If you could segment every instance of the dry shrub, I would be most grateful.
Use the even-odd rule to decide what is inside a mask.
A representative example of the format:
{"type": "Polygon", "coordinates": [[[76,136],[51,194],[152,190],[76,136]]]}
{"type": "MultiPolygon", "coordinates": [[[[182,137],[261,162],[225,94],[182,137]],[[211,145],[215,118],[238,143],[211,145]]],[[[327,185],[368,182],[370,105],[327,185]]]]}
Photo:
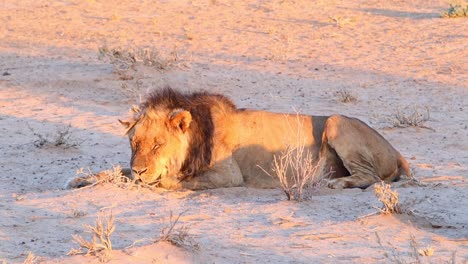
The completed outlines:
{"type": "Polygon", "coordinates": [[[397,251],[397,249],[388,240],[387,243],[390,248],[390,255],[387,251],[387,249],[383,244],[381,239],[378,233],[376,231],[375,233],[377,241],[377,242],[381,248],[385,251],[384,254],[385,257],[390,260],[391,263],[403,264],[410,263],[421,263],[421,261],[418,254],[417,255],[416,242],[414,237],[411,233],[410,238],[410,244],[411,250],[410,255],[411,261],[407,261],[407,259],[402,256],[401,252],[397,251]]]}
{"type": "Polygon", "coordinates": [[[92,240],[88,241],[79,235],[72,235],[73,239],[80,247],[77,249],[72,248],[68,254],[68,255],[85,254],[85,256],[95,256],[99,258],[101,262],[105,262],[109,260],[112,256],[112,243],[110,237],[115,229],[115,218],[111,212],[109,213],[104,213],[97,218],[95,226],[86,225],[87,232],[92,233],[92,240]],[[83,252],[84,249],[87,252],[83,252]]]}
{"type": "Polygon", "coordinates": [[[374,195],[382,202],[383,206],[383,207],[379,209],[382,214],[389,214],[396,213],[401,214],[402,212],[399,205],[398,200],[398,192],[391,190],[391,185],[386,183],[382,181],[381,183],[376,183],[374,186],[374,195]]]}
{"type": "Polygon", "coordinates": [[[467,17],[468,15],[468,4],[455,3],[451,3],[448,9],[441,14],[442,17],[447,18],[467,17]]]}
{"type": "Polygon", "coordinates": [[[110,48],[106,45],[99,47],[99,58],[108,60],[112,64],[116,66],[118,70],[127,70],[134,67],[137,64],[155,68],[159,70],[166,70],[175,67],[186,66],[186,64],[181,62],[177,46],[175,46],[168,56],[163,56],[159,51],[152,47],[140,48],[142,47],[132,48],[110,48]]]}
{"type": "Polygon", "coordinates": [[[432,246],[429,246],[419,249],[418,250],[419,255],[424,256],[431,256],[433,255],[435,251],[433,247],[432,246]]]}
{"type": "Polygon", "coordinates": [[[23,264],[33,264],[38,262],[38,258],[31,252],[29,252],[27,257],[24,261],[23,264]]]}
{"type": "Polygon", "coordinates": [[[346,89],[342,89],[335,92],[339,102],[346,103],[355,102],[357,101],[357,97],[352,93],[348,90],[346,89]]]}
{"type": "Polygon", "coordinates": [[[401,128],[408,127],[418,127],[431,129],[429,127],[425,126],[425,122],[430,119],[430,112],[429,107],[419,107],[415,106],[413,107],[407,107],[403,109],[397,109],[396,113],[394,114],[390,120],[393,127],[397,127],[401,128]]]}
{"type": "MultiPolygon", "coordinates": [[[[282,188],[288,200],[302,201],[310,199],[315,192],[326,185],[326,180],[331,175],[332,171],[325,172],[320,159],[314,166],[314,161],[312,153],[305,147],[306,143],[305,136],[303,135],[304,127],[303,121],[296,110],[296,125],[290,124],[291,136],[297,140],[297,144],[294,146],[288,145],[284,151],[281,151],[279,155],[274,155],[272,165],[272,170],[275,175],[272,175],[263,168],[259,166],[265,173],[271,177],[279,179],[282,188]]],[[[289,119],[286,122],[290,123],[289,119]]]]}
{"type": "Polygon", "coordinates": [[[62,148],[66,149],[71,148],[77,148],[84,142],[76,140],[74,135],[71,129],[71,124],[64,126],[57,126],[55,135],[51,136],[46,134],[42,134],[35,131],[32,127],[28,126],[30,130],[37,139],[33,143],[36,147],[40,148],[48,146],[62,148]]]}
{"type": "MultiPolygon", "coordinates": [[[[286,195],[288,200],[293,200],[300,201],[310,199],[313,194],[321,187],[325,186],[325,180],[331,173],[322,174],[321,164],[320,159],[314,167],[312,155],[310,151],[305,149],[304,145],[297,147],[293,147],[289,146],[278,155],[274,155],[273,166],[273,171],[278,179],[283,190],[286,195]]],[[[262,168],[261,168],[264,172],[273,177],[272,175],[262,168]]]]}
{"type": "Polygon", "coordinates": [[[330,16],[328,17],[337,27],[341,28],[345,26],[346,25],[351,24],[351,25],[355,23],[356,21],[357,20],[353,17],[348,17],[334,16],[330,16]]]}
{"type": "Polygon", "coordinates": [[[388,247],[389,245],[390,251],[383,245],[382,240],[377,232],[375,232],[376,238],[379,245],[384,251],[384,255],[391,263],[406,264],[436,263],[449,263],[453,264],[457,263],[456,260],[456,251],[453,251],[450,260],[443,259],[439,259],[427,262],[423,261],[423,260],[420,256],[427,257],[431,257],[435,254],[435,249],[431,246],[426,246],[422,247],[417,241],[414,235],[410,233],[409,243],[410,249],[409,256],[405,256],[399,251],[398,251],[394,245],[388,241],[387,242],[388,247]]]}
{"type": "Polygon", "coordinates": [[[180,213],[175,218],[171,210],[170,214],[168,226],[165,226],[161,231],[160,237],[155,242],[163,241],[167,241],[176,246],[191,249],[195,249],[195,250],[199,249],[199,246],[189,234],[189,227],[187,226],[176,227],[177,224],[180,218],[185,211],[180,213]]]}

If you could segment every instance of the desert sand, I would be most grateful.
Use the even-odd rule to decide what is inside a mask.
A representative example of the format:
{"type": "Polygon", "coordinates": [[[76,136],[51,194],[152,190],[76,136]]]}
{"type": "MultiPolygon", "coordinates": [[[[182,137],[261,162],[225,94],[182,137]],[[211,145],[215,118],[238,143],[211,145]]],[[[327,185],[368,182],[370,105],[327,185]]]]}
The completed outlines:
{"type": "Polygon", "coordinates": [[[448,1],[338,1],[275,0],[271,1],[228,1],[224,0],[156,1],[135,0],[125,1],[90,0],[47,1],[3,1],[0,5],[0,223],[0,262],[21,264],[30,252],[36,256],[36,263],[100,263],[96,256],[66,255],[76,245],[72,234],[91,239],[85,225],[93,225],[100,213],[113,211],[116,229],[111,237],[113,249],[109,263],[390,263],[399,261],[403,263],[468,263],[468,43],[466,18],[441,19],[440,14],[450,6],[448,1]],[[393,184],[406,213],[387,215],[374,214],[381,205],[371,189],[321,190],[309,200],[301,202],[289,201],[280,189],[265,190],[240,187],[202,191],[172,191],[142,188],[123,189],[110,183],[73,191],[63,188],[79,169],[96,172],[118,166],[128,167],[130,150],[124,130],[117,120],[126,116],[131,105],[139,103],[149,91],[166,85],[186,91],[206,90],[226,94],[240,107],[321,115],[339,113],[360,118],[378,131],[408,159],[420,184],[393,184]],[[166,242],[154,243],[168,223],[171,212],[175,215],[183,213],[176,225],[186,228],[195,246],[179,246],[166,242]],[[112,60],[103,49],[147,52],[151,61],[140,60],[134,63],[112,60]],[[396,127],[395,116],[414,110],[429,120],[410,127],[396,127]],[[344,102],[343,94],[350,94],[355,100],[344,102]],[[430,257],[415,252],[431,249],[430,257]]]}

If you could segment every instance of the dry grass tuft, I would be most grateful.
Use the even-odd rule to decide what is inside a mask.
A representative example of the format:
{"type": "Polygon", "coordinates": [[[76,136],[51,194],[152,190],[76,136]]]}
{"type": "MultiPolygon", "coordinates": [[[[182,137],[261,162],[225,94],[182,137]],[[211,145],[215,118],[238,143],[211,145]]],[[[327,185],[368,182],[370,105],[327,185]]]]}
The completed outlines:
{"type": "Polygon", "coordinates": [[[424,256],[431,256],[433,255],[435,251],[433,247],[431,246],[427,246],[429,247],[425,247],[418,250],[419,255],[424,256]]]}
{"type": "MultiPolygon", "coordinates": [[[[296,124],[290,124],[291,134],[297,134],[293,137],[297,139],[297,143],[294,147],[288,144],[285,150],[280,152],[279,155],[275,155],[272,164],[272,172],[276,175],[273,175],[260,166],[258,167],[271,177],[279,179],[282,188],[288,200],[302,201],[311,199],[314,193],[326,185],[326,180],[331,175],[332,171],[325,172],[320,159],[314,166],[314,161],[312,153],[305,147],[305,137],[303,134],[303,124],[298,113],[296,115],[296,124]]],[[[289,120],[285,122],[290,122],[289,120]]]]}
{"type": "Polygon", "coordinates": [[[109,213],[104,213],[97,218],[95,226],[86,225],[87,232],[92,233],[92,240],[90,241],[86,240],[79,235],[72,235],[73,239],[80,247],[77,249],[72,248],[68,254],[69,255],[84,254],[87,256],[95,256],[99,258],[101,262],[106,262],[111,259],[112,255],[112,243],[110,238],[111,234],[115,231],[115,218],[111,212],[109,213]],[[83,252],[84,249],[87,252],[83,252]]]}
{"type": "Polygon", "coordinates": [[[98,49],[99,55],[99,59],[105,59],[115,66],[116,66],[118,71],[125,71],[137,65],[142,65],[155,68],[159,70],[167,70],[171,68],[179,68],[187,65],[180,60],[178,49],[175,45],[173,49],[167,56],[163,56],[159,51],[152,47],[142,48],[110,48],[104,45],[98,49]]]}
{"type": "Polygon", "coordinates": [[[56,132],[54,136],[52,136],[41,134],[35,131],[32,127],[28,126],[30,130],[37,139],[33,143],[36,147],[40,148],[48,146],[63,148],[65,149],[70,148],[76,148],[80,146],[84,141],[77,141],[74,136],[71,130],[71,124],[64,126],[59,126],[56,128],[56,132]]]}
{"type": "Polygon", "coordinates": [[[31,252],[29,252],[27,257],[24,261],[23,264],[33,264],[38,262],[38,258],[31,252]]]}
{"type": "Polygon", "coordinates": [[[375,232],[376,237],[378,245],[384,250],[384,255],[391,263],[406,264],[437,263],[449,263],[456,264],[456,251],[453,251],[450,260],[439,259],[427,262],[423,260],[420,256],[427,257],[431,257],[435,254],[435,249],[431,246],[421,247],[413,234],[410,234],[409,243],[410,250],[408,255],[404,256],[401,251],[397,249],[394,245],[388,241],[387,242],[389,249],[383,245],[382,240],[377,232],[375,232]]]}
{"type": "Polygon", "coordinates": [[[357,101],[357,97],[352,93],[349,90],[343,89],[336,91],[336,95],[338,99],[339,102],[346,103],[355,102],[357,101]]]}
{"type": "Polygon", "coordinates": [[[452,3],[447,10],[442,13],[441,16],[445,18],[450,18],[467,17],[468,15],[468,4],[454,3],[452,3]]]}
{"type": "Polygon", "coordinates": [[[386,183],[382,181],[381,183],[376,183],[374,186],[374,195],[383,203],[383,207],[379,209],[382,214],[389,214],[396,213],[401,214],[402,212],[399,205],[398,200],[398,192],[391,190],[391,185],[386,183]]]}
{"type": "MultiPolygon", "coordinates": [[[[310,199],[315,192],[320,188],[326,185],[326,179],[331,173],[322,174],[323,171],[320,166],[321,162],[320,161],[314,166],[314,164],[311,152],[305,149],[304,145],[297,147],[288,146],[280,155],[274,155],[273,166],[273,171],[280,182],[282,188],[287,197],[288,200],[292,200],[301,201],[310,199]]],[[[264,172],[273,177],[272,175],[262,168],[261,168],[264,172]]]]}
{"type": "Polygon", "coordinates": [[[408,127],[418,127],[430,129],[429,127],[425,126],[425,122],[430,119],[430,112],[429,107],[407,107],[404,109],[398,109],[397,111],[390,120],[393,127],[397,127],[401,128],[408,127]]]}
{"type": "Polygon", "coordinates": [[[348,17],[332,16],[327,17],[338,27],[340,28],[344,27],[344,26],[349,24],[350,25],[354,24],[356,21],[357,20],[353,17],[348,17]]]}
{"type": "Polygon", "coordinates": [[[195,250],[199,250],[199,245],[193,239],[189,234],[189,227],[187,226],[176,227],[177,224],[180,218],[186,211],[182,212],[174,218],[172,211],[170,213],[168,226],[164,227],[161,231],[160,237],[154,242],[165,241],[170,242],[170,243],[179,247],[195,250]]]}

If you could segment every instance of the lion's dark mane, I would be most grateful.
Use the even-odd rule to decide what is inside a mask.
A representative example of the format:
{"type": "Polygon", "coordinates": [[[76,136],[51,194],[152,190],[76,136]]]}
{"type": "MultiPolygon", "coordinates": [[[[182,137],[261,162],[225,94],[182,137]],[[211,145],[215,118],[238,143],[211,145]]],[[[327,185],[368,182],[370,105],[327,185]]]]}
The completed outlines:
{"type": "Polygon", "coordinates": [[[184,179],[196,176],[208,169],[212,158],[213,140],[214,126],[212,114],[212,110],[214,106],[219,106],[228,111],[235,111],[236,107],[232,101],[223,95],[205,92],[184,93],[168,87],[162,89],[151,92],[146,100],[143,104],[143,109],[149,108],[158,109],[183,109],[189,111],[192,116],[192,121],[189,130],[191,137],[189,151],[181,169],[181,179],[184,179]]]}

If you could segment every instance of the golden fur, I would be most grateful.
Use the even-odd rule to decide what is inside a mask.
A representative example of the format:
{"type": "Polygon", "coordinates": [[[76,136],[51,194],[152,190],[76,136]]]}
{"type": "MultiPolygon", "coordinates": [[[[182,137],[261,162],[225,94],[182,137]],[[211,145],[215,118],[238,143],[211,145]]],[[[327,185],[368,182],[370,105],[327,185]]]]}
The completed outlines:
{"type": "Polygon", "coordinates": [[[149,184],[158,183],[162,188],[173,189],[185,188],[192,189],[201,189],[239,186],[243,185],[260,188],[271,188],[279,186],[278,180],[267,175],[262,168],[273,174],[271,170],[273,157],[289,146],[294,148],[303,144],[312,154],[314,159],[323,161],[325,167],[334,170],[333,179],[329,181],[329,187],[334,188],[366,187],[373,183],[382,180],[390,182],[398,179],[401,174],[411,175],[408,164],[401,154],[396,150],[379,134],[360,120],[340,115],[326,116],[314,116],[274,113],[262,111],[239,109],[228,99],[222,95],[206,93],[183,93],[167,88],[152,93],[130,121],[120,122],[127,127],[132,150],[131,165],[133,178],[149,184]]]}

